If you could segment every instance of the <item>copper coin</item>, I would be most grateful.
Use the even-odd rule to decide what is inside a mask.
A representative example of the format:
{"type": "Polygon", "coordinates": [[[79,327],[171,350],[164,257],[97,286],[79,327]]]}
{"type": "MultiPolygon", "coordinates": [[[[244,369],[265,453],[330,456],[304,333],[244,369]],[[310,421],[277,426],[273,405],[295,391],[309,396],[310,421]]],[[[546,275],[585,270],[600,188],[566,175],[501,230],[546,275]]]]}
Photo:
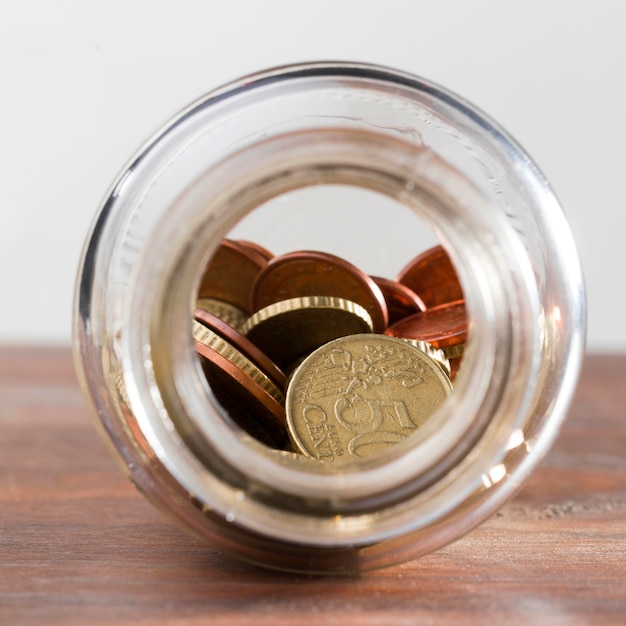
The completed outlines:
{"type": "Polygon", "coordinates": [[[420,297],[416,294],[408,287],[398,282],[380,277],[372,276],[373,281],[378,285],[382,292],[386,302],[388,311],[388,324],[391,325],[400,320],[408,316],[425,310],[425,306],[420,297]]]}
{"type": "Polygon", "coordinates": [[[274,254],[270,251],[264,247],[257,243],[252,241],[237,239],[239,240],[233,240],[234,243],[244,249],[257,253],[267,261],[274,259],[274,254]]]}
{"type": "Polygon", "coordinates": [[[286,376],[274,363],[270,358],[241,333],[230,325],[218,317],[204,310],[197,308],[194,314],[195,319],[203,325],[224,339],[256,365],[264,373],[284,392],[286,388],[287,381],[286,376]]]}
{"type": "Polygon", "coordinates": [[[467,338],[468,320],[464,299],[434,307],[408,317],[391,326],[384,333],[388,335],[403,338],[416,339],[430,343],[436,347],[442,349],[455,345],[466,343],[467,338]]]}
{"type": "Polygon", "coordinates": [[[258,274],[267,265],[267,260],[257,252],[245,248],[228,239],[224,239],[208,264],[201,281],[198,293],[198,298],[209,298],[226,302],[235,306],[249,314],[250,291],[258,274]]]}
{"type": "Polygon", "coordinates": [[[450,366],[450,376],[451,380],[454,380],[458,372],[460,365],[461,365],[462,357],[454,357],[456,358],[452,358],[449,360],[450,366]]]}
{"type": "Polygon", "coordinates": [[[328,253],[312,251],[299,251],[273,258],[259,274],[252,288],[250,306],[255,312],[276,302],[304,296],[324,296],[341,298],[357,303],[366,309],[372,320],[374,332],[383,332],[387,325],[388,316],[386,303],[381,290],[369,276],[347,261],[328,253]]]}
{"type": "Polygon", "coordinates": [[[336,338],[359,333],[372,333],[372,321],[365,308],[356,303],[340,298],[324,296],[304,296],[271,304],[252,315],[242,330],[248,338],[272,359],[280,367],[287,367],[304,355],[308,354],[322,345],[336,338]]]}
{"type": "Polygon", "coordinates": [[[405,266],[398,276],[397,280],[408,287],[419,296],[427,308],[464,299],[463,291],[455,269],[449,256],[445,249],[440,244],[422,253],[405,266]]]}
{"type": "Polygon", "coordinates": [[[283,448],[288,447],[288,439],[284,406],[279,403],[268,391],[229,359],[201,342],[195,341],[195,348],[200,357],[204,373],[216,398],[234,422],[243,430],[260,441],[272,447],[283,448]]]}

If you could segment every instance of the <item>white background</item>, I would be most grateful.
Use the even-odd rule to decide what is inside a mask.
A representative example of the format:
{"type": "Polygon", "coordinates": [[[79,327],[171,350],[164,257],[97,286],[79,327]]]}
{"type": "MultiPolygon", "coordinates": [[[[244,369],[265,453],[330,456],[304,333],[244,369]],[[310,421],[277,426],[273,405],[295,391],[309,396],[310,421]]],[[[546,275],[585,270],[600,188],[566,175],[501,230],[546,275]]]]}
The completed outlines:
{"type": "Polygon", "coordinates": [[[552,183],[568,215],[582,257],[589,297],[588,347],[593,350],[626,350],[625,295],[626,233],[625,189],[626,173],[626,1],[530,0],[514,3],[491,0],[384,1],[353,0],[214,2],[208,0],[83,2],[35,0],[1,4],[0,13],[0,191],[0,342],[70,342],[73,286],[80,250],[97,207],[113,178],[144,140],[181,108],[210,89],[254,71],[291,62],[328,59],[375,62],[418,74],[464,96],[498,121],[528,150],[552,183]]]}

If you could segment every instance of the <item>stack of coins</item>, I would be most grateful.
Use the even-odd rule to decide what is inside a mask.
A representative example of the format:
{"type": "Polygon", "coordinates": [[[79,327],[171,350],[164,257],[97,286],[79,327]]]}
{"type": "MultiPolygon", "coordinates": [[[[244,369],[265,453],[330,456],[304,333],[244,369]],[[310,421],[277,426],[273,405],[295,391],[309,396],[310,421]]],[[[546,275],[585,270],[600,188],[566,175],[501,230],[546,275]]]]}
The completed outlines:
{"type": "Polygon", "coordinates": [[[450,258],[441,245],[424,252],[411,261],[394,280],[368,275],[341,257],[318,251],[299,251],[277,256],[258,244],[249,241],[224,239],[206,268],[200,284],[193,324],[193,337],[202,367],[213,393],[236,424],[254,438],[277,450],[290,450],[327,463],[373,457],[414,433],[437,409],[450,392],[462,358],[468,324],[462,288],[450,258]]]}

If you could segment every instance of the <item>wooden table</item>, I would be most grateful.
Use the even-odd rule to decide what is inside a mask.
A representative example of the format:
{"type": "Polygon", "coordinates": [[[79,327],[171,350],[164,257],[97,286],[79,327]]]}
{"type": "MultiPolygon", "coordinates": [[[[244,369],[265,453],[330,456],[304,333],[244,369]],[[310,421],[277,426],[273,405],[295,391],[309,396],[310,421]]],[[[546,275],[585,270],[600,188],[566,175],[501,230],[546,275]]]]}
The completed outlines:
{"type": "Polygon", "coordinates": [[[418,561],[352,578],[315,578],[270,572],[239,563],[192,539],[172,525],[133,488],[114,465],[97,436],[74,376],[69,349],[0,348],[0,624],[255,624],[518,624],[626,624],[626,355],[592,355],[587,358],[578,391],[560,439],[521,493],[492,519],[458,542],[418,561]]]}

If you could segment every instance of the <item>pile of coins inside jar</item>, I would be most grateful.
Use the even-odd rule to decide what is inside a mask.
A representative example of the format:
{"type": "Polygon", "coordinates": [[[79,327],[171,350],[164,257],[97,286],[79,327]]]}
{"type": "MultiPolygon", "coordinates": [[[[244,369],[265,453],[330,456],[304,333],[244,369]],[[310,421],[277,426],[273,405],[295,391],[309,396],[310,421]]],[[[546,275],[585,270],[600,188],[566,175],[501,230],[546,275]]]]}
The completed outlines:
{"type": "Polygon", "coordinates": [[[338,462],[373,456],[413,434],[437,409],[451,391],[466,341],[468,323],[462,288],[450,258],[442,246],[435,246],[410,261],[395,280],[368,275],[342,258],[320,251],[298,251],[276,256],[259,244],[242,240],[224,239],[206,268],[200,283],[193,324],[193,338],[202,368],[214,395],[230,418],[244,431],[272,448],[297,453],[325,462],[338,462]]]}

